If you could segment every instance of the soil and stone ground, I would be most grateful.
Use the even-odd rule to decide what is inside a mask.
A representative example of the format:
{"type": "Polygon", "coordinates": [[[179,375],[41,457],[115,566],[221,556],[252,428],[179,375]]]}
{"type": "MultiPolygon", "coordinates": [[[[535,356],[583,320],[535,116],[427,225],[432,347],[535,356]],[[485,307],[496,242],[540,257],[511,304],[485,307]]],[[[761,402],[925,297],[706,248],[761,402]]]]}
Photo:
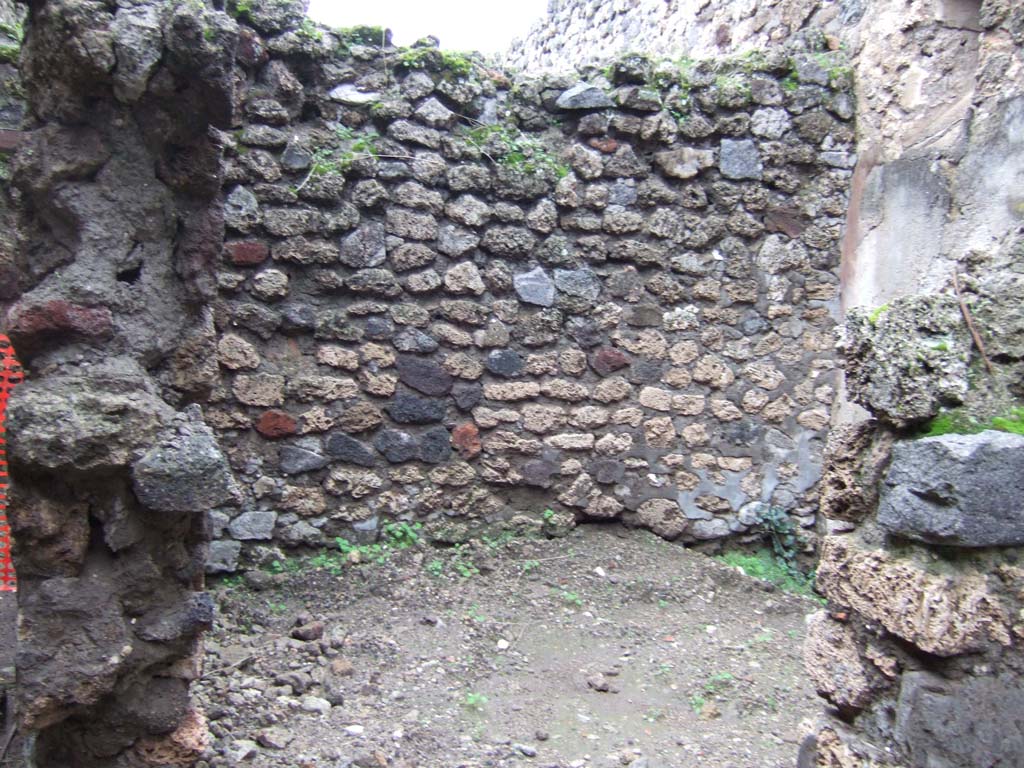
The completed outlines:
{"type": "Polygon", "coordinates": [[[213,768],[232,766],[465,768],[491,766],[681,768],[788,768],[794,764],[802,719],[816,714],[818,704],[803,674],[800,653],[806,615],[818,607],[813,601],[776,590],[710,558],[642,532],[610,527],[583,527],[562,540],[511,538],[454,550],[410,547],[379,563],[346,564],[306,558],[285,562],[279,573],[256,572],[214,587],[220,610],[216,628],[208,639],[205,674],[197,688],[215,736],[205,764],[213,768]]]}

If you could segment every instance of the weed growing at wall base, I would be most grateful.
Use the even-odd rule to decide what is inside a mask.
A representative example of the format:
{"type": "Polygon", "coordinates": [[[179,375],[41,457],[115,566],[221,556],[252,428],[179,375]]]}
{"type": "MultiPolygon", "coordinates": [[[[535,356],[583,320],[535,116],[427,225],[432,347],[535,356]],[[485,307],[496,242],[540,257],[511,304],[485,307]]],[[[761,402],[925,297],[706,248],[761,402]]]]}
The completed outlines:
{"type": "Polygon", "coordinates": [[[740,568],[747,576],[770,582],[783,591],[804,596],[821,602],[825,602],[813,590],[814,578],[789,567],[786,563],[775,556],[771,550],[764,548],[751,553],[736,551],[725,553],[717,558],[728,566],[740,568]]]}

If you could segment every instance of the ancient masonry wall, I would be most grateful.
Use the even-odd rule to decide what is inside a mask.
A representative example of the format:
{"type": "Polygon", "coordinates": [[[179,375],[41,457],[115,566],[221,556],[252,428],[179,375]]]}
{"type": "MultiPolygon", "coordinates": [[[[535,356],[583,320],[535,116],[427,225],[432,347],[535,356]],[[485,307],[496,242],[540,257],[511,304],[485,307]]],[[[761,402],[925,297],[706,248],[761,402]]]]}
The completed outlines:
{"type": "Polygon", "coordinates": [[[866,0],[862,2],[697,2],[696,4],[552,2],[550,16],[509,55],[513,64],[551,68],[586,61],[596,47],[692,56],[711,50],[740,53],[809,25],[821,27],[833,46],[848,50],[856,79],[858,145],[843,244],[841,301],[850,314],[843,333],[844,377],[825,456],[820,513],[824,519],[817,583],[830,605],[811,620],[805,652],[808,671],[829,706],[800,749],[799,768],[940,765],[958,767],[1020,764],[1024,759],[1024,732],[1005,716],[1023,701],[1020,549],[1024,536],[1020,515],[1022,438],[1000,432],[913,439],[935,419],[961,430],[1011,421],[1024,402],[1024,331],[1020,311],[1024,249],[1019,183],[1024,169],[1024,5],[1006,0],[866,0]],[[969,315],[985,351],[972,338],[964,315],[969,315]]]}
{"type": "Polygon", "coordinates": [[[227,239],[221,261],[216,309],[220,378],[206,410],[240,482],[233,502],[214,511],[211,570],[234,570],[243,545],[258,563],[280,555],[260,543],[322,545],[343,538],[373,538],[387,520],[424,521],[432,537],[454,541],[484,523],[512,517],[552,531],[578,520],[622,520],[686,542],[742,534],[772,504],[813,526],[823,439],[835,386],[833,354],[839,242],[853,143],[849,73],[840,55],[804,45],[730,61],[679,67],[628,57],[601,73],[511,81],[481,65],[424,49],[403,53],[309,27],[283,29],[244,16],[237,65],[238,96],[225,177],[227,239]]]}
{"type": "Polygon", "coordinates": [[[736,2],[728,0],[550,0],[547,14],[535,24],[523,39],[513,42],[505,57],[507,65],[526,71],[563,71],[574,67],[595,64],[611,55],[648,51],[667,57],[704,58],[784,44],[799,31],[806,29],[829,30],[854,24],[863,16],[865,3],[857,0],[760,0],[756,2],[736,2]]]}

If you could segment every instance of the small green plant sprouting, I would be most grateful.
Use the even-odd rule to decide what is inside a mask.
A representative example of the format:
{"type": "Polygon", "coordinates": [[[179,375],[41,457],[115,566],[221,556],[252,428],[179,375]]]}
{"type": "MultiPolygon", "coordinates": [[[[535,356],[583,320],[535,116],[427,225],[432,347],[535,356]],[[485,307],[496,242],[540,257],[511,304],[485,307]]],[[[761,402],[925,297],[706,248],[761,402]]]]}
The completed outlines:
{"type": "Polygon", "coordinates": [[[471,604],[467,610],[467,617],[472,621],[476,623],[482,623],[486,621],[486,616],[480,612],[479,606],[476,604],[471,604]]]}
{"type": "Polygon", "coordinates": [[[451,566],[455,573],[462,578],[467,579],[479,575],[480,571],[477,567],[468,557],[464,557],[461,545],[455,547],[455,553],[451,561],[451,566]]]}
{"type": "Polygon", "coordinates": [[[781,507],[765,506],[759,517],[759,524],[770,541],[771,549],[760,550],[754,553],[729,552],[719,557],[725,564],[741,568],[749,577],[765,579],[785,591],[803,595],[821,601],[814,591],[814,574],[804,574],[798,567],[796,559],[800,542],[797,528],[788,514],[781,507]]]}
{"type": "Polygon", "coordinates": [[[781,80],[780,84],[783,90],[789,93],[795,92],[799,86],[799,81],[795,72],[790,72],[786,77],[781,80]]]}
{"type": "Polygon", "coordinates": [[[20,43],[24,41],[24,25],[19,22],[7,23],[9,22],[0,22],[0,32],[20,43]]]}
{"type": "Polygon", "coordinates": [[[302,38],[316,42],[323,41],[323,30],[318,27],[312,19],[305,18],[296,31],[297,35],[302,38]]]}
{"type": "Polygon", "coordinates": [[[747,576],[770,582],[783,591],[802,595],[819,601],[821,600],[813,591],[813,577],[790,569],[785,562],[776,557],[772,550],[766,548],[750,553],[735,551],[725,553],[716,558],[727,565],[740,568],[747,576]]]}
{"type": "Polygon", "coordinates": [[[943,411],[919,429],[915,437],[932,437],[950,434],[976,434],[986,430],[996,430],[1024,436],[1024,406],[1015,406],[1005,412],[986,421],[979,421],[961,409],[943,411]]]}
{"type": "Polygon", "coordinates": [[[769,536],[774,553],[779,558],[792,570],[796,570],[796,558],[799,541],[796,527],[790,517],[783,508],[775,506],[768,506],[760,513],[760,524],[769,536]]]}
{"type": "Polygon", "coordinates": [[[874,309],[868,314],[867,319],[872,326],[877,325],[878,321],[884,313],[888,311],[890,305],[884,304],[874,309]]]}
{"type": "MultiPolygon", "coordinates": [[[[340,553],[349,561],[366,562],[381,564],[387,561],[394,552],[406,549],[417,544],[420,540],[421,523],[409,523],[400,521],[387,523],[382,526],[380,540],[370,544],[354,544],[344,537],[335,537],[335,543],[340,553]]],[[[328,571],[334,567],[330,566],[328,571]]]]}
{"type": "Polygon", "coordinates": [[[547,507],[542,514],[542,519],[546,522],[551,522],[555,515],[555,511],[547,507]]]}
{"type": "Polygon", "coordinates": [[[339,38],[342,46],[345,50],[352,45],[359,45],[384,47],[387,39],[385,28],[378,26],[368,26],[364,25],[344,28],[335,28],[335,33],[339,38]]]}
{"type": "Polygon", "coordinates": [[[344,564],[335,554],[324,551],[311,557],[308,562],[311,567],[326,571],[333,576],[337,576],[341,575],[344,564]]]}
{"type": "Polygon", "coordinates": [[[524,574],[528,574],[540,567],[540,562],[535,559],[529,559],[521,562],[521,572],[524,574]]]}
{"type": "Polygon", "coordinates": [[[252,0],[235,0],[228,3],[227,8],[228,13],[238,20],[249,20],[252,12],[252,0]]]}
{"type": "Polygon", "coordinates": [[[569,167],[558,162],[538,138],[527,135],[511,123],[489,125],[479,124],[467,131],[465,139],[493,163],[530,175],[549,175],[559,179],[563,178],[569,174],[569,167]]]}
{"type": "Polygon", "coordinates": [[[735,680],[735,676],[728,672],[720,672],[712,675],[705,683],[703,687],[704,693],[708,695],[716,695],[726,688],[730,687],[735,680]]]}
{"type": "Polygon", "coordinates": [[[380,157],[408,160],[412,156],[382,154],[378,147],[379,134],[373,129],[357,134],[348,126],[340,125],[335,127],[333,136],[326,146],[318,148],[313,152],[309,169],[305,178],[294,190],[297,193],[307,186],[312,180],[330,175],[342,175],[358,160],[380,157]]]}
{"type": "Polygon", "coordinates": [[[235,589],[241,587],[243,583],[243,577],[239,575],[233,575],[222,578],[221,583],[223,587],[229,589],[235,589]]]}
{"type": "Polygon", "coordinates": [[[271,612],[275,614],[284,614],[287,610],[287,605],[282,602],[280,603],[271,603],[267,606],[271,612]]]}
{"type": "Polygon", "coordinates": [[[718,99],[719,103],[727,102],[739,99],[740,100],[749,101],[752,95],[751,88],[749,84],[741,74],[736,73],[718,75],[715,81],[715,86],[718,92],[718,99]]]}
{"type": "Polygon", "coordinates": [[[17,64],[20,56],[21,47],[24,37],[24,29],[22,24],[18,22],[10,23],[4,22],[0,24],[0,33],[12,39],[14,43],[4,43],[0,44],[0,63],[17,64]]]}
{"type": "Polygon", "coordinates": [[[440,557],[432,559],[427,566],[428,572],[435,576],[440,577],[447,571],[463,579],[468,579],[480,574],[479,570],[472,560],[464,544],[459,543],[453,546],[446,560],[440,557]]]}
{"type": "Polygon", "coordinates": [[[420,540],[421,523],[411,523],[401,521],[383,524],[382,535],[385,547],[401,550],[416,545],[420,540]]]}
{"type": "Polygon", "coordinates": [[[694,694],[689,699],[689,703],[691,708],[695,714],[700,715],[707,702],[705,698],[698,694],[694,694]]]}
{"type": "Polygon", "coordinates": [[[473,691],[467,691],[462,705],[467,709],[476,712],[482,711],[489,700],[485,694],[473,691]]]}
{"type": "Polygon", "coordinates": [[[19,59],[21,47],[17,42],[12,44],[0,44],[0,63],[13,64],[17,64],[19,59]]]}
{"type": "Polygon", "coordinates": [[[493,551],[497,551],[506,545],[511,541],[515,539],[515,532],[510,530],[500,532],[495,536],[482,535],[480,538],[481,542],[489,549],[493,551]]]}
{"type": "Polygon", "coordinates": [[[469,54],[456,51],[449,51],[426,47],[408,48],[397,55],[397,64],[408,69],[424,69],[437,68],[448,73],[457,78],[465,78],[471,74],[475,65],[469,54]]]}
{"type": "Polygon", "coordinates": [[[273,560],[267,569],[273,574],[290,573],[295,573],[302,569],[302,563],[297,558],[289,558],[287,557],[282,560],[273,560]]]}
{"type": "Polygon", "coordinates": [[[558,597],[566,604],[576,607],[583,607],[583,599],[577,592],[573,591],[562,590],[558,593],[558,597]]]}

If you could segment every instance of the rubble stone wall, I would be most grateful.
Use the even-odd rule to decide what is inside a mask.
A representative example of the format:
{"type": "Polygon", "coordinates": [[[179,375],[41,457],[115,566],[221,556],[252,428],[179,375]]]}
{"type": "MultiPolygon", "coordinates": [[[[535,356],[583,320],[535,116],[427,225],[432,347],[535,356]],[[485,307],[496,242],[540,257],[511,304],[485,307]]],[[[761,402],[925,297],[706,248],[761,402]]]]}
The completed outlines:
{"type": "Polygon", "coordinates": [[[693,0],[549,0],[547,15],[535,24],[524,38],[513,43],[504,57],[508,65],[526,71],[564,71],[573,67],[599,63],[610,55],[647,51],[668,57],[706,58],[783,44],[803,29],[829,30],[854,24],[865,14],[865,2],[853,0],[693,0]]]}
{"type": "Polygon", "coordinates": [[[781,507],[813,526],[823,436],[835,388],[833,355],[840,231],[851,174],[853,134],[849,71],[842,56],[802,40],[759,56],[679,66],[628,56],[602,72],[517,80],[429,48],[401,52],[315,28],[286,29],[244,17],[237,72],[238,96],[224,185],[227,228],[216,309],[220,379],[206,411],[241,483],[234,502],[215,510],[212,570],[232,570],[244,545],[257,561],[275,556],[263,543],[323,545],[337,537],[372,538],[388,520],[424,521],[435,538],[454,540],[480,524],[517,515],[552,529],[578,519],[623,519],[675,540],[698,541],[739,534],[758,522],[765,504],[781,507]]]}
{"type": "Polygon", "coordinates": [[[679,57],[754,49],[775,35],[814,25],[850,54],[856,81],[858,143],[843,242],[841,299],[846,321],[842,346],[846,372],[834,411],[820,492],[824,528],[817,583],[830,605],[810,621],[806,665],[829,709],[800,750],[799,767],[1011,765],[1024,761],[1024,733],[1004,715],[1018,705],[1022,690],[1020,545],[1022,540],[1020,461],[1024,445],[1018,436],[983,426],[1020,431],[1024,373],[1020,303],[1024,257],[1020,180],[1024,168],[1023,89],[1024,6],[1004,0],[944,0],[748,3],[594,3],[552,2],[549,17],[509,54],[516,64],[559,69],[562,62],[581,62],[601,48],[654,50],[679,57]],[[952,433],[918,439],[926,430],[952,433]]]}

